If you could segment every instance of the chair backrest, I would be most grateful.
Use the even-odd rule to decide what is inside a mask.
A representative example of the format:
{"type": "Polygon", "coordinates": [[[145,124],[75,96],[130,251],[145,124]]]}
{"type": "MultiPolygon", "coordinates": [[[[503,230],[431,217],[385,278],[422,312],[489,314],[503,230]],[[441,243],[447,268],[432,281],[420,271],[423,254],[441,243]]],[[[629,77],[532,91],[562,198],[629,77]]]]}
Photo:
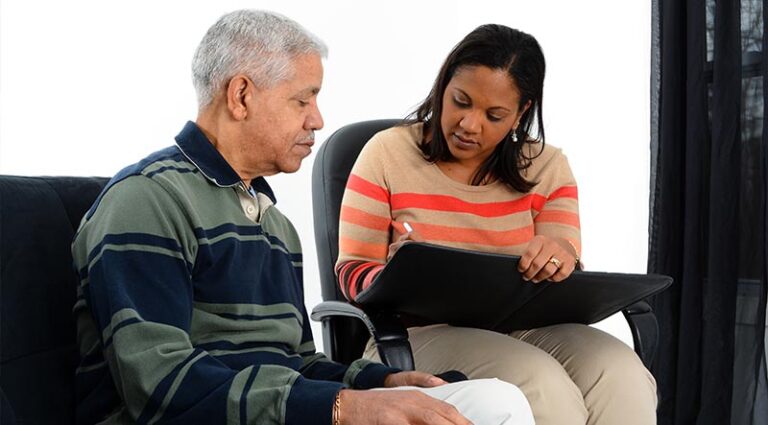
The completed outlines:
{"type": "Polygon", "coordinates": [[[109,179],[90,177],[32,177],[0,176],[0,387],[12,409],[18,424],[69,424],[74,422],[74,373],[78,360],[75,325],[72,310],[76,297],[76,280],[69,247],[81,219],[109,179]]]}
{"type": "MultiPolygon", "coordinates": [[[[341,202],[348,177],[358,155],[365,144],[374,134],[397,124],[401,120],[393,119],[386,119],[354,123],[340,128],[328,138],[317,152],[312,171],[312,191],[314,227],[323,300],[345,300],[338,287],[334,266],[338,256],[339,221],[341,202]]],[[[323,324],[323,335],[325,351],[332,359],[346,364],[360,357],[368,336],[368,330],[353,318],[337,318],[323,324]]]]}

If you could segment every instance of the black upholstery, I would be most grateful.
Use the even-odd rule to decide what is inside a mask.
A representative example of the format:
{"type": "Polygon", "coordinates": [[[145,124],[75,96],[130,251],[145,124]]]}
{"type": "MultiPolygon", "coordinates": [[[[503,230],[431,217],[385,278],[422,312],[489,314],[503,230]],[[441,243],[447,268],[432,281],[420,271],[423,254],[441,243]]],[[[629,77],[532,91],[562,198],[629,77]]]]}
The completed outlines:
{"type": "Polygon", "coordinates": [[[10,405],[10,403],[5,396],[1,388],[0,389],[0,424],[7,425],[16,425],[15,415],[13,410],[10,405]]]}
{"type": "Polygon", "coordinates": [[[74,373],[77,363],[76,331],[72,311],[76,296],[76,279],[71,260],[70,245],[81,218],[107,182],[106,178],[72,177],[30,177],[0,176],[0,395],[4,395],[0,414],[3,424],[12,422],[14,416],[17,424],[69,424],[74,422],[74,373]]]}
{"type": "Polygon", "coordinates": [[[324,300],[344,300],[343,296],[335,282],[333,266],[338,256],[338,229],[341,203],[347,180],[356,159],[362,148],[375,133],[395,125],[400,120],[390,119],[383,119],[358,123],[343,127],[331,135],[318,151],[312,170],[312,193],[315,237],[318,255],[321,266],[320,271],[322,283],[322,295],[324,300]],[[326,285],[326,281],[334,284],[326,285]]]}
{"type": "MultiPolygon", "coordinates": [[[[315,239],[316,243],[323,301],[345,301],[335,280],[334,265],[338,255],[338,228],[341,202],[348,177],[360,150],[373,134],[396,124],[397,120],[390,119],[373,121],[343,127],[330,136],[317,152],[312,171],[312,196],[315,239]]],[[[361,357],[365,344],[370,336],[369,331],[362,321],[350,316],[329,314],[328,319],[322,321],[325,352],[334,360],[347,364],[361,357]]]]}
{"type": "MultiPolygon", "coordinates": [[[[346,303],[338,287],[334,267],[338,254],[338,228],[341,202],[348,176],[360,151],[367,141],[376,133],[397,124],[399,120],[388,119],[361,122],[348,125],[334,132],[319,149],[314,163],[312,175],[312,189],[314,225],[323,298],[325,302],[315,308],[312,315],[313,319],[322,321],[323,337],[326,355],[335,360],[346,364],[361,357],[366,341],[373,335],[384,363],[405,369],[413,368],[413,360],[405,329],[399,321],[396,312],[365,311],[346,303]]],[[[648,368],[652,363],[658,339],[658,328],[656,319],[648,304],[642,301],[623,311],[628,321],[634,340],[635,350],[648,368]]]]}

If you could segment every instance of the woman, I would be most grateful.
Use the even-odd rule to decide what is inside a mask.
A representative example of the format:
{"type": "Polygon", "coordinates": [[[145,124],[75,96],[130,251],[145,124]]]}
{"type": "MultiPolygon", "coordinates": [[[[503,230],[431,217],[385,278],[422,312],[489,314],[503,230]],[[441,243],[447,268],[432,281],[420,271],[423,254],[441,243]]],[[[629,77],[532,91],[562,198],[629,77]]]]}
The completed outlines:
{"type": "MultiPolygon", "coordinates": [[[[579,265],[580,234],[576,184],[565,156],[560,150],[544,144],[542,101],[545,61],[537,41],[528,34],[499,25],[484,25],[469,33],[449,54],[428,97],[405,124],[379,133],[364,147],[351,173],[342,205],[340,231],[340,256],[336,267],[343,293],[351,300],[369,285],[395,250],[407,240],[423,240],[442,245],[521,256],[520,273],[534,284],[546,279],[561,282],[579,265]],[[414,228],[411,233],[402,224],[407,222],[414,228]]],[[[655,424],[656,382],[631,349],[608,334],[584,325],[565,324],[504,334],[482,330],[441,325],[408,328],[417,368],[431,373],[457,368],[472,378],[496,377],[519,386],[529,399],[537,424],[655,424]]],[[[365,356],[377,359],[375,350],[370,344],[365,356]]]]}

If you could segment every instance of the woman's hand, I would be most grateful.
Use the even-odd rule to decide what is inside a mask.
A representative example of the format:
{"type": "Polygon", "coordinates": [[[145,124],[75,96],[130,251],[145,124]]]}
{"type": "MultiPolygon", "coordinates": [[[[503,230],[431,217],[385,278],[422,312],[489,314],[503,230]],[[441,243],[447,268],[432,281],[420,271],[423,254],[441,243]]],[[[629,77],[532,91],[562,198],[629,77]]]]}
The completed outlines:
{"type": "Polygon", "coordinates": [[[536,283],[546,279],[556,282],[559,282],[567,278],[575,270],[577,263],[577,254],[574,247],[566,240],[562,238],[557,238],[540,235],[536,235],[529,243],[525,253],[521,258],[518,269],[523,275],[523,279],[532,281],[536,283]]]}
{"type": "Polygon", "coordinates": [[[423,238],[414,230],[409,231],[401,225],[395,225],[394,227],[398,232],[402,233],[394,242],[390,244],[387,257],[387,262],[393,257],[395,253],[401,246],[409,241],[418,242],[424,242],[423,238]]]}

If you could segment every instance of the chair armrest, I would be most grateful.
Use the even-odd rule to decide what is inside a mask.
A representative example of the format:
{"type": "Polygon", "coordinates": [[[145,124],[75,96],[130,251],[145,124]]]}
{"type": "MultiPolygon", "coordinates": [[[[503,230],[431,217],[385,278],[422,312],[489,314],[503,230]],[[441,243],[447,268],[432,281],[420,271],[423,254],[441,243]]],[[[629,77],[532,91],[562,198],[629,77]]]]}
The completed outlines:
{"type": "Polygon", "coordinates": [[[315,307],[310,316],[314,321],[322,321],[339,316],[355,318],[363,322],[376,344],[381,361],[386,365],[404,370],[414,370],[415,366],[407,330],[400,319],[399,315],[391,313],[376,311],[369,314],[360,308],[345,302],[337,301],[324,301],[315,307]]]}
{"type": "Polygon", "coordinates": [[[363,322],[371,335],[375,335],[376,329],[374,323],[365,312],[361,309],[348,303],[339,301],[325,301],[315,306],[310,315],[311,319],[315,321],[321,321],[327,318],[339,316],[350,317],[358,319],[363,322]]]}
{"type": "Polygon", "coordinates": [[[635,350],[638,355],[643,362],[646,368],[650,369],[653,363],[658,345],[659,335],[658,323],[655,315],[650,305],[644,301],[640,301],[625,308],[622,312],[629,325],[632,334],[635,350]]]}
{"type": "Polygon", "coordinates": [[[624,309],[625,314],[639,314],[652,312],[651,306],[645,301],[639,301],[624,309]]]}

